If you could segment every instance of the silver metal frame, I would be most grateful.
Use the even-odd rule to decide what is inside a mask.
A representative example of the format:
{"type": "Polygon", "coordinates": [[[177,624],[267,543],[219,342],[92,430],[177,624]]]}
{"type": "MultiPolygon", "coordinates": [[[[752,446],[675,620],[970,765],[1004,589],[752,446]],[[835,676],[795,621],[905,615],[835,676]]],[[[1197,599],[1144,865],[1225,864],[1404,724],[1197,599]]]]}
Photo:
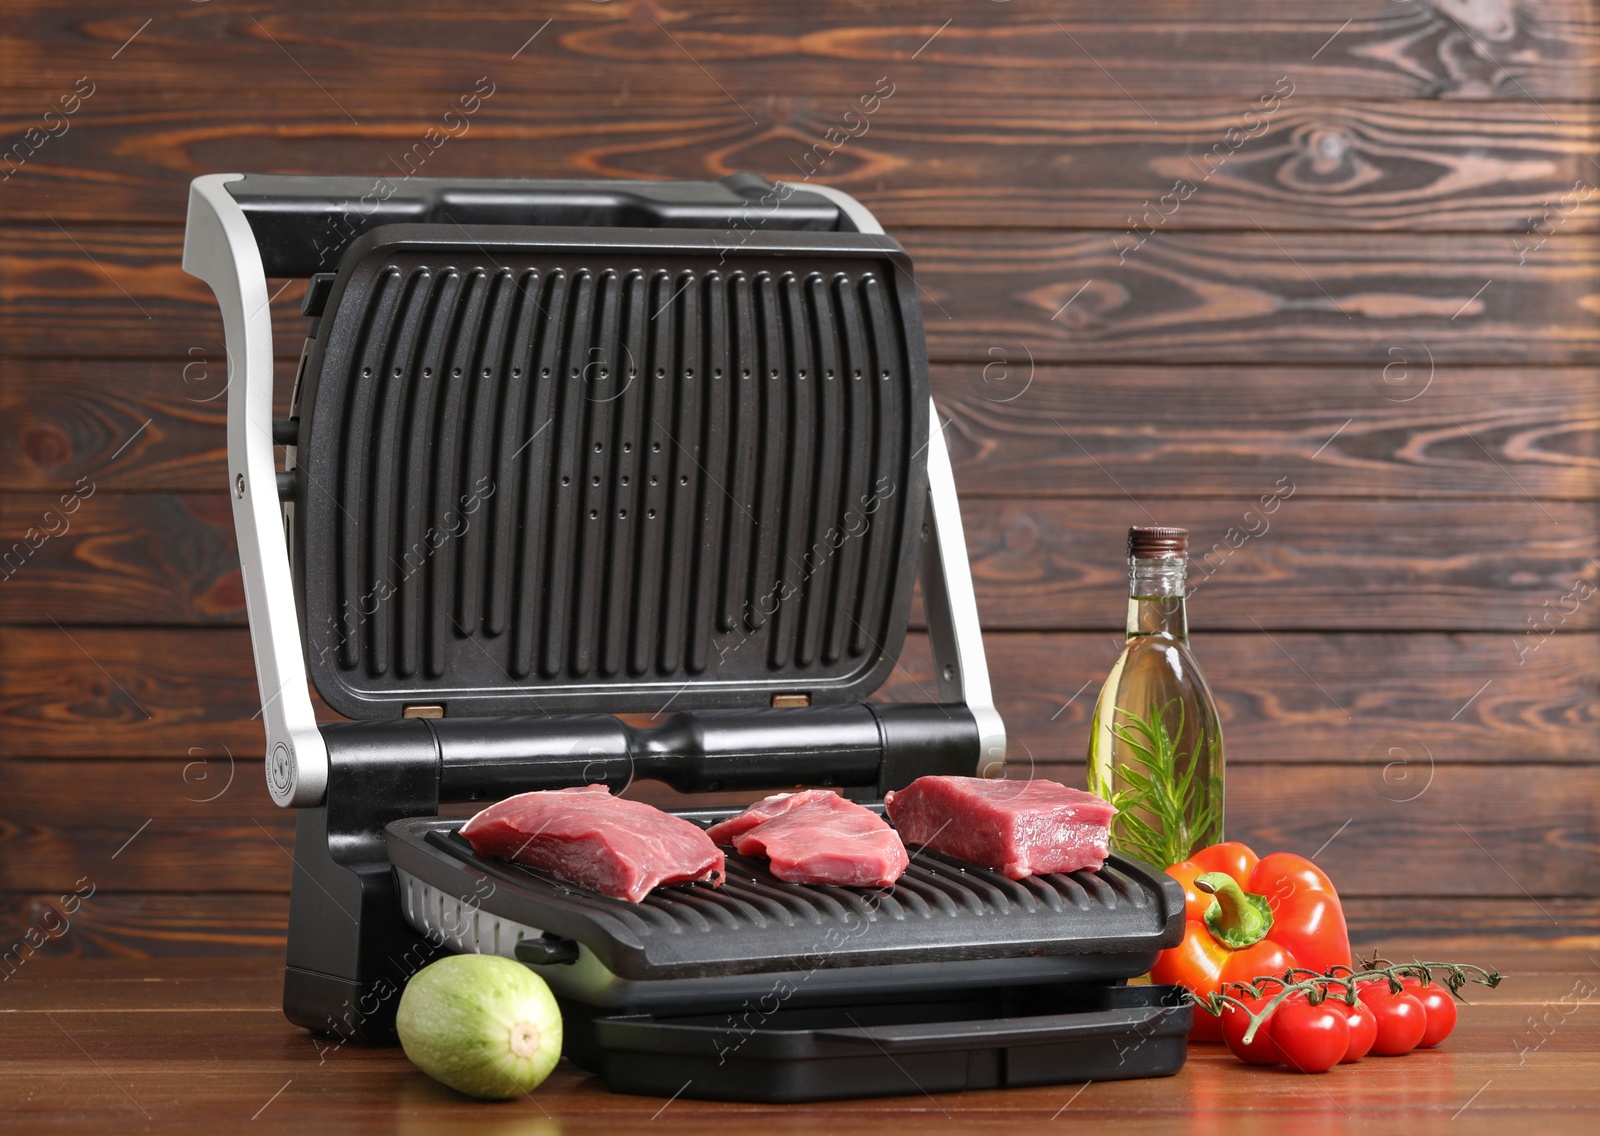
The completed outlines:
{"type": "Polygon", "coordinates": [[[192,181],[183,258],[183,270],[209,284],[222,311],[228,362],[227,437],[229,484],[267,744],[266,778],[272,799],[282,807],[308,807],[321,803],[327,786],[328,756],[310,699],[272,449],[273,365],[272,330],[266,279],[257,243],[245,215],[224,186],[243,174],[216,174],[192,181]]]}
{"type": "MultiPolygon", "coordinates": [[[[255,237],[242,210],[224,187],[243,174],[211,174],[194,179],[191,188],[182,268],[210,285],[223,316],[229,375],[227,423],[229,483],[266,738],[266,780],[274,802],[286,808],[320,805],[327,787],[328,757],[310,699],[273,452],[273,356],[271,319],[265,274],[255,237]]],[[[1006,748],[1005,729],[993,702],[954,479],[937,409],[930,398],[926,526],[920,570],[926,615],[941,699],[967,705],[980,729],[980,774],[994,777],[1002,771],[1006,748]]],[[[833,200],[860,233],[884,233],[869,210],[847,194],[827,186],[787,183],[833,200]]]]}
{"type": "Polygon", "coordinates": [[[1007,745],[1005,727],[994,705],[953,472],[937,409],[931,399],[927,464],[929,486],[924,520],[930,531],[923,544],[920,574],[932,656],[942,701],[964,703],[977,721],[980,738],[979,776],[998,777],[1003,771],[1007,745]]]}

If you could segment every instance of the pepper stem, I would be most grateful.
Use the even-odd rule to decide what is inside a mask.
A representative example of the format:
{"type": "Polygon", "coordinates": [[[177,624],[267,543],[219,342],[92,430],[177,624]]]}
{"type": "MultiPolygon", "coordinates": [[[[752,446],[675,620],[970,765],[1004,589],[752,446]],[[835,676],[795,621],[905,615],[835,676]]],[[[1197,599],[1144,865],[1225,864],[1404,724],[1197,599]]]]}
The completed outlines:
{"type": "Polygon", "coordinates": [[[1273,914],[1265,898],[1243,890],[1237,881],[1225,873],[1211,872],[1198,877],[1194,882],[1196,889],[1215,897],[1215,901],[1207,910],[1204,917],[1207,928],[1218,941],[1232,949],[1243,949],[1258,942],[1267,935],[1273,924],[1273,914]]]}

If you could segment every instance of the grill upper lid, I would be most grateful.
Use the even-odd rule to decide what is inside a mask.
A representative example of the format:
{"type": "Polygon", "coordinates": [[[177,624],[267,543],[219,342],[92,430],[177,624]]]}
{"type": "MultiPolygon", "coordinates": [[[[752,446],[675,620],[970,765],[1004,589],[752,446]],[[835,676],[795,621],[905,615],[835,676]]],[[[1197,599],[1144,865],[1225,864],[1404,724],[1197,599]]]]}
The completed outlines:
{"type": "Polygon", "coordinates": [[[814,705],[861,701],[885,680],[903,644],[922,523],[928,419],[927,364],[909,257],[881,234],[394,224],[367,233],[346,252],[312,343],[298,399],[293,558],[311,676],[324,700],[349,718],[395,717],[412,704],[442,704],[453,715],[769,705],[775,695],[806,695],[814,705]]]}

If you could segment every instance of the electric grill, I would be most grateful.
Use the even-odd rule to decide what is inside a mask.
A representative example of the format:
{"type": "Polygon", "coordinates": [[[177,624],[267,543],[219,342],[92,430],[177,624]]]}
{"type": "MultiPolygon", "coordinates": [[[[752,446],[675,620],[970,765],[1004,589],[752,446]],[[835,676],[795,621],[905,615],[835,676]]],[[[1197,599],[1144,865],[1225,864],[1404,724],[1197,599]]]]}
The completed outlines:
{"type": "MultiPolygon", "coordinates": [[[[831,786],[869,804],[924,774],[1002,775],[1006,734],[992,702],[949,459],[933,406],[911,261],[862,206],[839,191],[739,175],[709,183],[323,178],[227,174],[198,177],[192,185],[183,267],[211,285],[222,311],[229,355],[229,478],[267,740],[266,780],[277,804],[298,809],[284,1003],[291,1022],[365,1042],[388,1043],[406,977],[445,951],[488,951],[519,958],[545,976],[564,1008],[568,1056],[618,1090],[764,1100],[804,1099],[1163,1074],[1180,1066],[1191,1012],[1169,988],[1122,986],[1182,935],[1183,894],[1163,872],[1116,855],[1100,870],[1013,880],[918,849],[896,886],[879,891],[782,883],[758,860],[731,854],[725,885],[661,888],[634,906],[474,852],[439,806],[543,788],[656,779],[684,793],[831,786]],[[310,279],[301,310],[310,322],[285,421],[275,421],[268,276],[310,279]],[[868,702],[897,662],[919,578],[938,687],[923,704],[868,702]],[[306,677],[348,721],[317,722],[306,677]]],[[[681,814],[706,826],[735,810],[704,807],[681,814]]]]}

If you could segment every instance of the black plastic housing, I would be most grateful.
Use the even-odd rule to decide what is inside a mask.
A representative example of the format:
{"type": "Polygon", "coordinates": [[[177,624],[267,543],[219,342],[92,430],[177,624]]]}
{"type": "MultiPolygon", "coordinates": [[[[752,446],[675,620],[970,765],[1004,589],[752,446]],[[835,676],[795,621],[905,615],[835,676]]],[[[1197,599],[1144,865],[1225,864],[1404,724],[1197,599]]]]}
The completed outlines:
{"type": "Polygon", "coordinates": [[[396,818],[435,814],[438,808],[439,758],[434,740],[421,721],[334,724],[322,728],[331,759],[325,805],[298,811],[284,989],[284,1013],[291,1022],[316,1032],[335,1034],[367,1044],[392,1044],[396,1039],[394,1020],[400,995],[409,976],[444,953],[405,922],[396,894],[394,873],[387,854],[383,827],[396,818]]]}

